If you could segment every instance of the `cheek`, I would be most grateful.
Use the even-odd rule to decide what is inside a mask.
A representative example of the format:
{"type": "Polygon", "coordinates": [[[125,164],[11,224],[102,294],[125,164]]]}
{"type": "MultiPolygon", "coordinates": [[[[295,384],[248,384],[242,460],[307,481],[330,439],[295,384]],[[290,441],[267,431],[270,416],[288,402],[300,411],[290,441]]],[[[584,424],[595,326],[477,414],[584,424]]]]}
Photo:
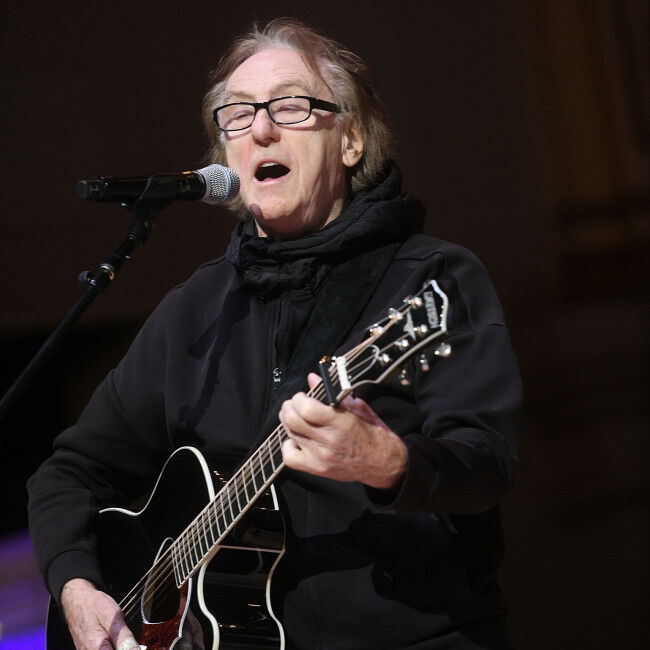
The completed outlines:
{"type": "Polygon", "coordinates": [[[301,150],[302,158],[305,162],[308,170],[308,176],[312,182],[321,183],[326,182],[329,186],[339,175],[339,170],[342,165],[341,148],[340,140],[338,140],[330,134],[324,134],[324,138],[314,146],[307,146],[301,150]]]}
{"type": "Polygon", "coordinates": [[[245,155],[244,147],[242,146],[244,143],[240,141],[230,141],[226,140],[224,144],[225,155],[228,166],[235,167],[238,171],[242,171],[245,155]]]}

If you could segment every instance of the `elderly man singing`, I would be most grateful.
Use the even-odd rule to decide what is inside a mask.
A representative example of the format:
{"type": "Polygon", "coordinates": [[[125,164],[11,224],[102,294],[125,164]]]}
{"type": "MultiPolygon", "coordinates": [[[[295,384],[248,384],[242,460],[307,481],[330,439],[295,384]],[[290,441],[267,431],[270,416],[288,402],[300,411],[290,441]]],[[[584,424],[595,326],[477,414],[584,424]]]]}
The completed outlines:
{"type": "Polygon", "coordinates": [[[503,549],[497,502],[512,482],[517,456],[520,381],[501,308],[485,270],[473,255],[461,247],[420,234],[425,211],[418,199],[402,193],[399,169],[392,160],[393,140],[367,69],[358,56],[299,22],[281,19],[240,37],[220,61],[203,107],[215,161],[237,170],[242,191],[232,207],[240,216],[225,255],[200,267],[185,283],[172,290],[153,313],[118,366],[100,384],[77,424],[57,436],[54,453],[30,480],[30,526],[46,585],[65,617],[77,648],[159,648],[177,640],[177,647],[235,648],[508,648],[504,602],[496,579],[503,549]],[[433,278],[449,300],[447,327],[452,356],[432,363],[408,361],[409,382],[393,377],[379,384],[362,385],[336,405],[315,396],[324,374],[315,374],[320,356],[350,350],[367,335],[367,328],[433,278]],[[195,521],[190,471],[162,472],[169,504],[146,519],[155,497],[138,517],[168,457],[180,451],[197,459],[197,472],[220,489],[227,479],[204,468],[224,457],[234,467],[246,459],[243,488],[217,500],[195,521]],[[214,549],[209,545],[282,460],[268,507],[258,509],[253,525],[240,524],[214,549]],[[154,570],[132,575],[133,592],[113,593],[128,561],[105,560],[122,544],[135,561],[152,543],[154,570]],[[139,524],[106,543],[99,523],[110,505],[124,507],[139,524]],[[286,534],[265,560],[261,531],[277,505],[283,515],[286,534]],[[252,473],[260,443],[280,422],[284,432],[276,459],[268,452],[266,473],[252,473]],[[146,528],[182,516],[187,526],[154,543],[146,528]],[[255,601],[255,583],[263,594],[255,601]],[[167,565],[171,578],[160,578],[167,565]]]}

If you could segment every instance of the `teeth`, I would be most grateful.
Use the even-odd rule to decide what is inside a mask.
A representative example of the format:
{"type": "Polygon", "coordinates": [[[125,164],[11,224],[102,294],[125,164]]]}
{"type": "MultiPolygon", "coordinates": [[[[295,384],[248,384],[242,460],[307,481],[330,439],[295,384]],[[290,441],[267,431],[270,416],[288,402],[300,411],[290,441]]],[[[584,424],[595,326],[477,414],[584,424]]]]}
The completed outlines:
{"type": "Polygon", "coordinates": [[[280,163],[272,162],[266,162],[259,166],[263,167],[267,167],[272,166],[279,164],[280,163]]]}

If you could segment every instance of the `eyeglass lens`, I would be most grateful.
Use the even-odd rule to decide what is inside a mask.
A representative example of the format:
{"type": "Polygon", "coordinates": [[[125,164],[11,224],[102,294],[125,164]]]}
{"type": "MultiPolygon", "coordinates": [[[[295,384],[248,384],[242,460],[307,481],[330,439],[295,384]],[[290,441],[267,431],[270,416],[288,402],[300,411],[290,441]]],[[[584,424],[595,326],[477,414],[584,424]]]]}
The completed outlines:
{"type": "MultiPolygon", "coordinates": [[[[268,107],[269,115],[274,122],[282,124],[294,124],[305,120],[309,117],[311,110],[309,99],[300,98],[278,98],[270,101],[268,107]]],[[[252,124],[256,111],[253,105],[243,103],[223,107],[217,112],[218,126],[224,130],[236,130],[246,128],[252,124]]]]}

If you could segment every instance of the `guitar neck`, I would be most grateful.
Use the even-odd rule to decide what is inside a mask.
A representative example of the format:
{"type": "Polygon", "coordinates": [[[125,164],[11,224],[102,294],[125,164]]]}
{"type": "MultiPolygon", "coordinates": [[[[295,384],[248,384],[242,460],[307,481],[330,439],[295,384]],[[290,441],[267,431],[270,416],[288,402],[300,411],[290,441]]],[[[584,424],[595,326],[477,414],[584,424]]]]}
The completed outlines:
{"type": "Polygon", "coordinates": [[[287,434],[283,426],[279,425],[273,432],[253,453],[223,487],[209,504],[205,507],[173,543],[170,548],[176,582],[179,587],[206,561],[210,558],[220,543],[255,501],[267,488],[284,467],[281,448],[287,434]]]}

